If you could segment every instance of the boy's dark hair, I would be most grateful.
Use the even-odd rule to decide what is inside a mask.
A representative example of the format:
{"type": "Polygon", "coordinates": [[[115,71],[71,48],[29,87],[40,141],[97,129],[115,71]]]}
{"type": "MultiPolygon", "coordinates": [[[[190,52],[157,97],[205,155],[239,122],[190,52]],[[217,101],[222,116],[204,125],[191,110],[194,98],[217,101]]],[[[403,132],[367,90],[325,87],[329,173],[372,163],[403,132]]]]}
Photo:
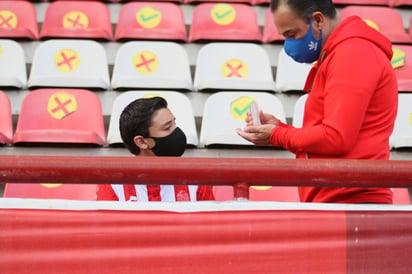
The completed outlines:
{"type": "Polygon", "coordinates": [[[140,153],[140,149],[136,145],[134,142],[134,137],[139,135],[145,138],[149,137],[149,127],[151,126],[153,114],[158,110],[163,108],[167,108],[167,102],[164,98],[158,97],[154,97],[150,98],[141,98],[134,101],[125,107],[120,116],[119,124],[120,134],[124,144],[128,149],[131,153],[136,155],[140,153]]]}
{"type": "Polygon", "coordinates": [[[313,12],[319,11],[327,17],[331,18],[331,19],[335,18],[337,14],[336,9],[331,0],[271,0],[270,7],[272,12],[276,11],[279,6],[285,4],[290,7],[291,10],[295,12],[297,16],[309,23],[311,16],[313,12]]]}

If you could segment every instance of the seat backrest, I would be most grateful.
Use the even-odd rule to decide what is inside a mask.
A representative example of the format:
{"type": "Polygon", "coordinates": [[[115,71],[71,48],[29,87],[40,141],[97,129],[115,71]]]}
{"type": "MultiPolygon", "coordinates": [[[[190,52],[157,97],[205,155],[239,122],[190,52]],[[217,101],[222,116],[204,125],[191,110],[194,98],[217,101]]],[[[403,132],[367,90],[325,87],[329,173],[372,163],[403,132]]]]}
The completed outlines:
{"type": "Polygon", "coordinates": [[[262,46],[250,43],[210,43],[205,45],[199,50],[197,58],[194,80],[194,89],[198,91],[235,90],[270,91],[276,91],[276,86],[273,77],[272,70],[268,55],[262,46]]]}
{"type": "Polygon", "coordinates": [[[411,43],[412,41],[411,37],[406,33],[404,26],[402,17],[400,13],[395,9],[387,7],[379,6],[346,6],[340,11],[339,16],[344,19],[350,16],[356,15],[360,17],[371,26],[378,30],[394,43],[411,43]]]}
{"type": "Polygon", "coordinates": [[[137,99],[158,96],[163,97],[168,103],[168,107],[174,115],[176,119],[177,126],[179,126],[185,134],[187,138],[187,145],[198,146],[198,139],[193,111],[191,102],[187,96],[178,92],[153,90],[155,91],[130,91],[122,93],[114,100],[110,120],[107,139],[108,145],[118,145],[123,143],[120,135],[119,126],[119,119],[123,110],[128,104],[137,99]]]}
{"type": "Polygon", "coordinates": [[[141,89],[161,89],[174,90],[191,91],[193,87],[188,56],[186,50],[179,44],[172,42],[160,42],[138,41],[123,43],[117,51],[112,78],[112,89],[128,88],[141,89]]]}
{"type": "Polygon", "coordinates": [[[331,1],[335,4],[340,5],[368,5],[372,6],[377,5],[388,6],[390,0],[335,0],[331,1]]]}
{"type": "Polygon", "coordinates": [[[39,38],[37,22],[37,17],[36,10],[33,3],[26,1],[0,1],[0,37],[11,38],[21,38],[35,40],[39,38]]]}
{"type": "Polygon", "coordinates": [[[11,87],[21,89],[25,88],[27,85],[27,79],[25,57],[24,52],[22,46],[18,43],[12,40],[8,40],[0,39],[0,86],[5,87],[11,87]]]}
{"type": "Polygon", "coordinates": [[[277,90],[284,92],[291,91],[302,91],[304,87],[306,80],[308,74],[312,67],[312,64],[303,63],[299,63],[295,61],[289,56],[288,56],[283,48],[282,49],[279,54],[276,73],[276,80],[277,90]]]}
{"type": "Polygon", "coordinates": [[[22,103],[16,130],[13,139],[13,143],[46,143],[103,145],[105,142],[105,134],[103,118],[100,100],[96,94],[87,90],[77,89],[38,89],[27,94],[22,103]]]}
{"type": "Polygon", "coordinates": [[[201,129],[200,136],[200,144],[204,146],[217,145],[254,145],[241,137],[236,132],[236,128],[243,128],[246,126],[245,121],[247,113],[249,110],[251,103],[256,102],[258,106],[263,112],[272,114],[282,121],[286,120],[283,106],[280,100],[273,94],[262,92],[239,92],[231,91],[229,92],[218,92],[213,94],[208,97],[205,103],[201,129]]]}
{"type": "Polygon", "coordinates": [[[28,198],[51,199],[57,199],[80,200],[87,200],[91,201],[95,200],[97,185],[93,184],[48,184],[26,183],[6,183],[4,191],[4,197],[9,198],[28,198]]]}
{"type": "Polygon", "coordinates": [[[306,100],[308,96],[308,94],[303,94],[297,99],[295,103],[294,108],[292,123],[293,126],[298,128],[302,127],[303,123],[304,112],[306,100]]]}
{"type": "Polygon", "coordinates": [[[412,6],[412,0],[388,0],[389,6],[393,7],[404,6],[412,6]]]}
{"type": "Polygon", "coordinates": [[[263,33],[262,42],[264,43],[279,42],[283,42],[285,38],[283,35],[279,34],[279,33],[274,23],[272,11],[268,8],[265,15],[265,19],[263,33]]]}
{"type": "Polygon", "coordinates": [[[190,29],[189,38],[189,42],[200,41],[252,41],[261,42],[261,35],[258,24],[256,13],[249,5],[243,4],[215,3],[201,3],[194,8],[192,16],[192,21],[190,29]]]}
{"type": "Polygon", "coordinates": [[[106,53],[102,45],[94,41],[88,40],[57,39],[43,42],[36,48],[34,55],[28,83],[29,88],[48,87],[82,88],[99,89],[105,90],[109,88],[110,84],[108,67],[106,53]]]}
{"type": "Polygon", "coordinates": [[[0,91],[0,144],[11,144],[12,140],[13,132],[12,118],[11,107],[10,101],[8,97],[4,92],[0,91]]]}
{"type": "Polygon", "coordinates": [[[187,33],[184,19],[183,12],[179,6],[173,3],[139,2],[130,2],[123,5],[120,10],[115,35],[115,40],[136,39],[159,40],[166,40],[186,42],[187,38],[187,33]]]}
{"type": "Polygon", "coordinates": [[[391,148],[397,149],[404,148],[412,148],[412,94],[408,93],[398,93],[398,110],[393,132],[390,138],[390,142],[391,148]]]}
{"type": "Polygon", "coordinates": [[[398,92],[412,92],[412,45],[393,45],[394,55],[392,59],[392,64],[395,69],[398,85],[398,92]],[[401,51],[400,53],[397,53],[397,49],[401,51]]]}
{"type": "Polygon", "coordinates": [[[97,39],[112,40],[113,38],[109,7],[105,4],[97,1],[58,1],[56,2],[51,2],[47,8],[44,20],[40,34],[40,38],[54,38],[58,37],[71,38],[80,38],[97,39]]]}

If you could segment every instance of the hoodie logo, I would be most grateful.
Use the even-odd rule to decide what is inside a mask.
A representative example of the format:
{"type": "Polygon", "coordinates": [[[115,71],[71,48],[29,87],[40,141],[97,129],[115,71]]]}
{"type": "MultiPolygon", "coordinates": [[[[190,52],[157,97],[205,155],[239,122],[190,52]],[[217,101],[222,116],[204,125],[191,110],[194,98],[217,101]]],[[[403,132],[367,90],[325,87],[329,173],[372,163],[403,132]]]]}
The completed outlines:
{"type": "Polygon", "coordinates": [[[317,50],[318,42],[311,41],[308,45],[309,50],[313,50],[315,51],[317,50]]]}

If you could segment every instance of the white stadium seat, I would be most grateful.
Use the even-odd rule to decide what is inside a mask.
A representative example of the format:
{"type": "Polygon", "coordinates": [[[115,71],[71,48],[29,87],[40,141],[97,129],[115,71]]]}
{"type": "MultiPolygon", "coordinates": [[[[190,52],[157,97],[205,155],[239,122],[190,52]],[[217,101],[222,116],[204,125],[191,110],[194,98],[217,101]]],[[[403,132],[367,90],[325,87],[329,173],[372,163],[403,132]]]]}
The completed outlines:
{"type": "Polygon", "coordinates": [[[54,40],[49,40],[42,43],[35,49],[31,71],[28,83],[30,88],[45,87],[57,87],[86,88],[101,89],[105,90],[110,87],[110,83],[106,53],[102,45],[94,41],[88,40],[67,40],[58,39],[54,40]]]}
{"type": "Polygon", "coordinates": [[[108,132],[107,141],[109,145],[115,146],[123,143],[120,135],[119,126],[119,119],[122,111],[127,105],[138,98],[158,96],[165,98],[168,103],[169,108],[175,116],[177,125],[179,126],[186,135],[188,145],[197,146],[198,144],[198,139],[194,117],[191,103],[187,96],[179,92],[167,91],[152,90],[150,91],[130,91],[120,94],[113,103],[113,105],[108,132]]]}
{"type": "Polygon", "coordinates": [[[246,126],[245,119],[251,103],[256,102],[258,106],[263,112],[272,114],[282,121],[286,120],[283,106],[280,100],[273,94],[263,92],[223,91],[210,95],[205,104],[200,136],[200,144],[204,146],[215,145],[254,145],[241,137],[236,132],[236,128],[243,128],[246,126]]]}
{"type": "Polygon", "coordinates": [[[112,82],[112,89],[128,88],[141,89],[160,89],[190,91],[192,90],[192,81],[188,56],[184,48],[178,44],[173,42],[160,42],[135,41],[122,44],[118,50],[115,61],[112,82]]]}
{"type": "Polygon", "coordinates": [[[263,91],[276,91],[276,86],[273,77],[269,57],[264,48],[259,45],[248,43],[208,43],[199,50],[197,60],[194,81],[194,89],[198,91],[219,90],[240,90],[263,91]]]}
{"type": "Polygon", "coordinates": [[[27,84],[26,67],[24,52],[22,46],[18,43],[12,40],[6,40],[0,39],[0,86],[7,87],[13,87],[21,89],[25,88],[27,84]]]}

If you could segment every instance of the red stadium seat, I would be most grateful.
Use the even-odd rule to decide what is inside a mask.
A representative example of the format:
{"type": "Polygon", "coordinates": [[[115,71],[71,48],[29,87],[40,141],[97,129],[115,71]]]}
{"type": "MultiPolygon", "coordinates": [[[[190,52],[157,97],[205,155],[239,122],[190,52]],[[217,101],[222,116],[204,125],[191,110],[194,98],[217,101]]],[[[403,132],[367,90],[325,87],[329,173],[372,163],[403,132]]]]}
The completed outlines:
{"type": "Polygon", "coordinates": [[[112,40],[113,36],[112,31],[112,27],[110,19],[110,13],[107,5],[97,1],[60,1],[50,3],[47,9],[45,17],[40,34],[40,38],[54,38],[58,37],[65,38],[80,38],[97,39],[112,40]]]}
{"type": "Polygon", "coordinates": [[[9,198],[28,198],[51,199],[57,199],[80,200],[88,200],[93,201],[95,197],[97,185],[93,184],[48,184],[26,183],[6,183],[4,191],[4,197],[9,198]]]}
{"type": "Polygon", "coordinates": [[[394,43],[408,43],[412,42],[411,38],[406,32],[404,26],[402,17],[400,13],[394,9],[388,7],[366,6],[347,6],[342,9],[340,13],[340,17],[344,19],[350,16],[356,15],[360,17],[387,37],[394,43]]]}
{"type": "MultiPolygon", "coordinates": [[[[273,187],[267,186],[263,187],[251,186],[249,189],[249,201],[268,201],[291,202],[300,202],[297,187],[273,187]]],[[[234,194],[232,186],[214,186],[213,190],[216,201],[229,201],[234,199],[234,194]]]]}
{"type": "Polygon", "coordinates": [[[412,0],[388,0],[390,6],[394,7],[403,6],[412,6],[412,0]]]}
{"type": "Polygon", "coordinates": [[[13,139],[13,144],[22,143],[45,143],[102,145],[105,143],[105,134],[103,118],[100,100],[96,94],[87,90],[77,89],[39,89],[29,93],[24,99],[22,104],[17,126],[13,139]]]}
{"type": "Polygon", "coordinates": [[[333,0],[332,2],[336,5],[384,5],[386,6],[390,3],[387,3],[391,0],[333,0]]]}
{"type": "MultiPolygon", "coordinates": [[[[395,68],[395,72],[397,77],[398,85],[398,91],[401,92],[412,92],[412,46],[404,45],[393,45],[394,51],[397,49],[401,50],[405,54],[403,62],[403,66],[397,67],[395,68]]],[[[392,60],[392,64],[397,61],[398,60],[392,60]]]]}
{"type": "Polygon", "coordinates": [[[12,140],[13,132],[12,120],[11,107],[10,101],[8,97],[4,92],[0,91],[0,144],[11,144],[12,140]]]}
{"type": "Polygon", "coordinates": [[[5,37],[15,39],[15,38],[37,40],[39,37],[37,23],[37,17],[35,8],[33,3],[25,1],[0,1],[0,37],[5,37]]]}
{"type": "Polygon", "coordinates": [[[210,3],[202,3],[194,8],[192,18],[193,18],[190,31],[189,40],[190,42],[199,41],[252,41],[261,42],[261,36],[255,11],[249,6],[244,4],[210,3]]]}
{"type": "Polygon", "coordinates": [[[186,26],[185,26],[183,13],[179,6],[173,3],[135,2],[131,2],[123,5],[120,11],[115,34],[115,40],[126,39],[137,39],[160,40],[164,40],[181,41],[186,42],[187,38],[186,26]]]}
{"type": "Polygon", "coordinates": [[[268,9],[266,13],[264,26],[262,42],[264,43],[279,42],[283,42],[285,38],[283,35],[279,34],[279,33],[274,23],[273,19],[273,15],[270,9],[268,9]]]}
{"type": "MultiPolygon", "coordinates": [[[[219,2],[230,3],[242,3],[252,5],[256,4],[253,2],[256,0],[227,0],[223,1],[215,0],[185,0],[184,2],[187,4],[202,3],[211,2],[215,3],[219,2]]],[[[269,0],[262,0],[265,1],[271,1],[269,0]]]]}

